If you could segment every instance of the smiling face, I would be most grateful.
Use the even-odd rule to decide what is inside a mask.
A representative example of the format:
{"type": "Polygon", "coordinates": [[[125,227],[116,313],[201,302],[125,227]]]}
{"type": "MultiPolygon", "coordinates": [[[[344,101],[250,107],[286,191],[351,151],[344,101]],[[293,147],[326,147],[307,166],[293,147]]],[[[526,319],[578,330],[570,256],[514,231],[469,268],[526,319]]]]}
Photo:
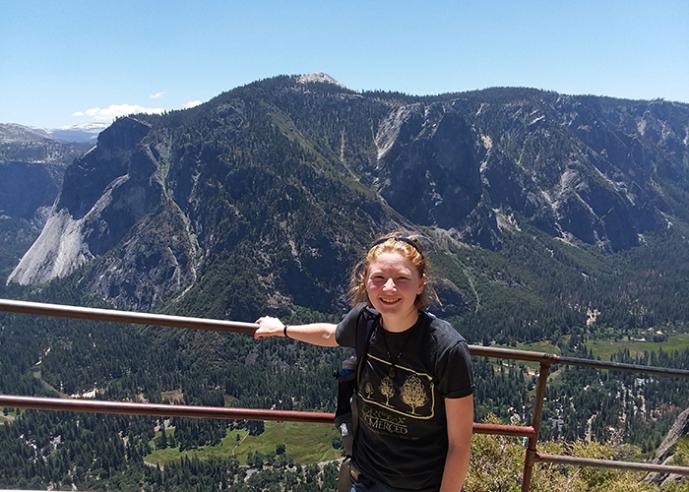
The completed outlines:
{"type": "Polygon", "coordinates": [[[421,276],[416,268],[409,260],[399,253],[394,251],[387,251],[379,254],[369,265],[366,280],[366,291],[370,303],[382,315],[385,328],[390,331],[402,331],[413,326],[418,317],[418,310],[416,304],[417,297],[423,290],[426,281],[425,276],[421,276]]]}

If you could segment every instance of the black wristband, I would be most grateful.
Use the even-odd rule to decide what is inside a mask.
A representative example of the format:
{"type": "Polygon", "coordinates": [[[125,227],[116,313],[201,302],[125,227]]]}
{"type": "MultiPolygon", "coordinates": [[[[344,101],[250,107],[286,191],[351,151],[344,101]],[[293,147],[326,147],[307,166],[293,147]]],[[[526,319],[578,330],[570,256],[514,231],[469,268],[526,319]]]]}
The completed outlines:
{"type": "Polygon", "coordinates": [[[288,325],[284,325],[283,332],[284,337],[289,338],[288,333],[287,334],[288,325]]]}

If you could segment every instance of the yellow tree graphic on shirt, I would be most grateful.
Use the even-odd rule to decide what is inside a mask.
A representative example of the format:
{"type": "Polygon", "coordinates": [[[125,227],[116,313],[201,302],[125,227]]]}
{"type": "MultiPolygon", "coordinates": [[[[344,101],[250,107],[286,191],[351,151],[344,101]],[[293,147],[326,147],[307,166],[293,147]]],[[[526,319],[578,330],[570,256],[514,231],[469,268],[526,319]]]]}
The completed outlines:
{"type": "Polygon", "coordinates": [[[364,393],[365,393],[367,398],[370,399],[374,391],[372,386],[370,382],[367,382],[364,387],[364,393]]]}
{"type": "Polygon", "coordinates": [[[387,406],[389,403],[389,399],[393,397],[395,393],[394,387],[391,378],[386,376],[382,379],[380,387],[380,392],[386,399],[385,405],[387,406]]]}
{"type": "Polygon", "coordinates": [[[416,376],[410,376],[405,381],[401,389],[401,395],[403,402],[410,406],[412,410],[412,414],[415,414],[415,409],[426,404],[428,400],[428,396],[422,383],[421,379],[416,376]]]}

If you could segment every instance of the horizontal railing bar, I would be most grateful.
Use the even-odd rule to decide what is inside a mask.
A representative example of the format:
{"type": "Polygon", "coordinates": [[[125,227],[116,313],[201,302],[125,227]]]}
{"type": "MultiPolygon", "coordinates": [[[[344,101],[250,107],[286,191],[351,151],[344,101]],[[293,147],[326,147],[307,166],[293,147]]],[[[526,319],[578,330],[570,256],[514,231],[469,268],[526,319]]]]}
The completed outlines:
{"type": "Polygon", "coordinates": [[[558,364],[558,356],[554,354],[538,352],[512,349],[497,347],[478,345],[469,345],[470,353],[474,356],[480,356],[504,359],[511,359],[543,363],[548,364],[558,364]]]}
{"type": "Polygon", "coordinates": [[[177,316],[144,313],[72,306],[0,299],[0,311],[18,313],[82,319],[90,320],[116,322],[179,328],[205,329],[209,330],[253,334],[257,327],[256,323],[250,323],[177,316]]]}
{"type": "Polygon", "coordinates": [[[689,377],[689,370],[677,369],[626,363],[610,362],[588,359],[556,355],[556,354],[491,347],[473,345],[469,345],[470,353],[474,356],[483,356],[492,358],[509,359],[539,362],[548,365],[571,365],[589,367],[600,369],[615,370],[644,373],[661,376],[670,376],[689,377]]]}
{"type": "MultiPolygon", "coordinates": [[[[181,417],[213,419],[252,420],[330,424],[334,425],[334,413],[234,408],[207,406],[201,406],[119,402],[96,400],[49,398],[8,395],[0,395],[0,408],[16,408],[78,412],[134,415],[147,416],[181,417]]],[[[501,435],[512,437],[528,437],[534,434],[533,427],[482,423],[474,423],[473,429],[476,434],[501,435]]]]}
{"type": "Polygon", "coordinates": [[[558,363],[562,364],[580,366],[603,369],[642,373],[661,376],[672,376],[689,377],[689,370],[659,367],[625,363],[599,361],[588,359],[562,356],[558,356],[558,363]]]}
{"type": "Polygon", "coordinates": [[[577,457],[571,456],[547,454],[536,452],[536,461],[578,466],[587,466],[624,469],[635,470],[647,472],[659,472],[676,474],[689,476],[689,467],[675,466],[646,463],[619,461],[577,457]]]}
{"type": "Polygon", "coordinates": [[[208,406],[162,404],[104,401],[100,400],[68,399],[18,396],[12,395],[0,395],[0,407],[79,412],[155,416],[179,417],[244,420],[258,420],[330,424],[334,424],[334,414],[330,413],[236,408],[208,406]]]}
{"type": "MultiPolygon", "coordinates": [[[[190,328],[253,334],[258,324],[241,322],[124,311],[113,310],[0,299],[0,311],[60,317],[151,325],[180,328],[190,328]]],[[[672,376],[689,377],[689,370],[678,369],[613,362],[606,362],[580,358],[561,356],[554,354],[496,347],[469,345],[471,355],[478,356],[539,362],[548,365],[560,364],[590,367],[601,369],[628,371],[664,376],[672,376]]]]}
{"type": "Polygon", "coordinates": [[[525,437],[527,438],[536,435],[534,428],[530,426],[518,426],[497,424],[477,423],[473,423],[473,432],[477,434],[492,435],[500,435],[510,437],[525,437]]]}

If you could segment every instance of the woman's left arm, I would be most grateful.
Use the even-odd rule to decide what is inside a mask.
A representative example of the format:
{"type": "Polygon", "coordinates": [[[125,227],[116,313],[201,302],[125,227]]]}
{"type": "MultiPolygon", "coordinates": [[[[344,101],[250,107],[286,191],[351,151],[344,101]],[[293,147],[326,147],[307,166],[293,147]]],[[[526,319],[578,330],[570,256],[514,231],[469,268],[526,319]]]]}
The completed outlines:
{"type": "Polygon", "coordinates": [[[466,477],[470,462],[473,416],[473,395],[460,398],[444,398],[447,419],[448,447],[440,492],[459,492],[466,477]]]}

